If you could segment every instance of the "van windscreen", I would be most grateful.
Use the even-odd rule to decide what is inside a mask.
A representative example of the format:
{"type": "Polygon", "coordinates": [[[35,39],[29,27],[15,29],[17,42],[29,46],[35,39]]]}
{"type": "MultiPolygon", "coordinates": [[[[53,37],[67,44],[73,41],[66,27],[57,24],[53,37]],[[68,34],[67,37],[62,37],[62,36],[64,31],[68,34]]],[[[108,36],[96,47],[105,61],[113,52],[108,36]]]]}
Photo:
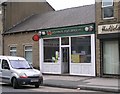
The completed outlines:
{"type": "Polygon", "coordinates": [[[10,60],[10,65],[11,63],[12,68],[17,69],[32,69],[32,68],[29,63],[25,60],[10,60]]]}

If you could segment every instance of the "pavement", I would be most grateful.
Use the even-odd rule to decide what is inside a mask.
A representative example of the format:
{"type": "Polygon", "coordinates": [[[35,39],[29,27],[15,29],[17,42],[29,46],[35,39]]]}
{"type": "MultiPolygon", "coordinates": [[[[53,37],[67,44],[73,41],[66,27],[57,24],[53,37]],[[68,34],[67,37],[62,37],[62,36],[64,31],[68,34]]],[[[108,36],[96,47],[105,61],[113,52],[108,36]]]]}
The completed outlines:
{"type": "Polygon", "coordinates": [[[44,74],[43,77],[44,80],[43,85],[48,86],[58,87],[65,88],[75,89],[88,90],[102,91],[107,92],[111,92],[118,93],[120,94],[120,79],[114,78],[108,78],[92,77],[85,77],[79,76],[63,75],[54,75],[44,74]]]}

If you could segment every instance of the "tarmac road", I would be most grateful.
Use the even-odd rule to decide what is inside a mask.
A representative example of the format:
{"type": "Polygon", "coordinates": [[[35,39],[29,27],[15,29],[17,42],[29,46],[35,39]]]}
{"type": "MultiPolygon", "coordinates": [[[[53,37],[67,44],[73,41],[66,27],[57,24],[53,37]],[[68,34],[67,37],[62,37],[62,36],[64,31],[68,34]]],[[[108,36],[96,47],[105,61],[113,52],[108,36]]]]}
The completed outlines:
{"type": "MultiPolygon", "coordinates": [[[[53,87],[41,86],[38,88],[33,87],[35,86],[28,86],[30,85],[26,86],[23,86],[19,89],[13,89],[13,87],[11,85],[7,84],[1,84],[1,86],[2,94],[77,94],[86,93],[84,94],[88,93],[92,93],[93,94],[94,93],[95,94],[100,92],[96,91],[84,90],[80,90],[79,88],[77,89],[73,89],[61,88],[53,87]]],[[[102,92],[101,94],[103,94],[102,92]]]]}

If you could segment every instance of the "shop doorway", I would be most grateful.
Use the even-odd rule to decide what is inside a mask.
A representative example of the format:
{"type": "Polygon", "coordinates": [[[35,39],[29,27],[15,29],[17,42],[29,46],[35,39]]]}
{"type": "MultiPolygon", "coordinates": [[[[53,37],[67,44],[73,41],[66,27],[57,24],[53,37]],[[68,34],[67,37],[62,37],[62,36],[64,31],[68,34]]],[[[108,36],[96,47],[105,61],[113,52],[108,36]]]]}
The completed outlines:
{"type": "Polygon", "coordinates": [[[62,67],[61,67],[63,75],[64,74],[68,74],[69,72],[69,60],[70,62],[69,57],[69,47],[62,47],[61,50],[61,63],[62,67]]]}
{"type": "Polygon", "coordinates": [[[103,61],[104,63],[103,64],[104,74],[112,74],[116,75],[119,74],[119,46],[118,41],[104,41],[103,46],[103,61]]]}

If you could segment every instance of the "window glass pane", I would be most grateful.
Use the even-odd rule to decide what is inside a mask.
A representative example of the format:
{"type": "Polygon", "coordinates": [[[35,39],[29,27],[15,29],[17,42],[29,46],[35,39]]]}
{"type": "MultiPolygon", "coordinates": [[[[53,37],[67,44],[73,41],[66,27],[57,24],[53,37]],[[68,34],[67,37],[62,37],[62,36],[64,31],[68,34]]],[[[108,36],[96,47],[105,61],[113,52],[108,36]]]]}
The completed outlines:
{"type": "Polygon", "coordinates": [[[107,18],[115,16],[113,14],[114,10],[113,12],[113,6],[109,6],[111,7],[104,7],[103,10],[103,14],[104,18],[107,18]]]}
{"type": "Polygon", "coordinates": [[[17,48],[15,47],[10,47],[10,56],[17,56],[17,48]]]}
{"type": "Polygon", "coordinates": [[[59,56],[59,39],[57,38],[55,39],[44,39],[44,62],[55,62],[55,64],[58,60],[59,56]]]}
{"type": "Polygon", "coordinates": [[[87,37],[72,37],[71,40],[72,44],[71,51],[71,62],[74,63],[91,63],[91,40],[90,36],[85,36],[87,37]]]}
{"type": "Polygon", "coordinates": [[[32,46],[25,46],[25,59],[30,63],[32,63],[32,46]]]}
{"type": "MultiPolygon", "coordinates": [[[[0,66],[1,64],[1,58],[0,60],[0,66]]],[[[0,67],[1,69],[1,65],[0,67]]]]}
{"type": "Polygon", "coordinates": [[[111,5],[112,7],[113,3],[113,0],[102,0],[102,6],[110,6],[111,5]]]}
{"type": "Polygon", "coordinates": [[[31,63],[32,63],[32,52],[30,51],[26,51],[25,53],[25,57],[28,62],[31,63]]]}
{"type": "Polygon", "coordinates": [[[63,38],[61,38],[61,44],[64,45],[69,45],[69,38],[67,37],[63,38]]]}
{"type": "Polygon", "coordinates": [[[16,47],[10,47],[10,50],[15,50],[16,52],[16,47]]]}
{"type": "Polygon", "coordinates": [[[16,51],[11,51],[10,54],[10,56],[17,56],[16,53],[17,55],[16,51]]]}
{"type": "Polygon", "coordinates": [[[3,60],[2,63],[2,69],[6,69],[6,67],[9,67],[7,60],[3,60]]]}
{"type": "Polygon", "coordinates": [[[31,67],[27,61],[25,60],[10,60],[10,65],[11,63],[12,68],[19,69],[31,69],[31,67]]]}
{"type": "Polygon", "coordinates": [[[25,46],[25,50],[28,51],[26,50],[31,51],[32,51],[32,46],[25,46]]]}

